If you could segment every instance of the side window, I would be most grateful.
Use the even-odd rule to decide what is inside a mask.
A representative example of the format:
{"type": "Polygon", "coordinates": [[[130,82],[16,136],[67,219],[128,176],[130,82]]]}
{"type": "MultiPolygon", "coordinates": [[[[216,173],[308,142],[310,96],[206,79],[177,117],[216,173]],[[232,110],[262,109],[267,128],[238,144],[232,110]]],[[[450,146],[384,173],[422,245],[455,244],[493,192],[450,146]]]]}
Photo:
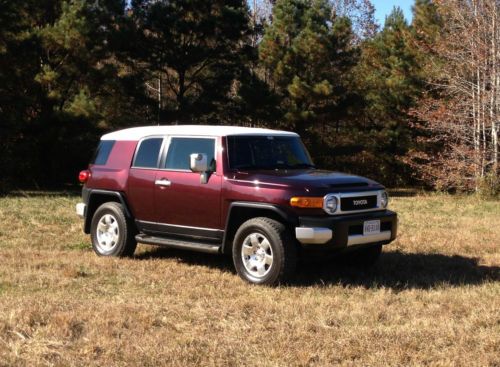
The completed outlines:
{"type": "Polygon", "coordinates": [[[208,161],[211,168],[215,171],[215,161],[214,156],[215,144],[215,140],[211,138],[187,138],[175,137],[171,139],[167,155],[164,168],[178,170],[190,170],[190,154],[195,153],[203,153],[207,155],[208,161]]]}
{"type": "Polygon", "coordinates": [[[99,143],[99,144],[97,149],[91,162],[91,164],[98,165],[104,165],[106,164],[115,142],[114,140],[104,140],[99,143]]]}
{"type": "Polygon", "coordinates": [[[164,138],[149,138],[141,141],[134,160],[133,167],[142,168],[157,168],[158,164],[158,159],[163,139],[164,138]]]}

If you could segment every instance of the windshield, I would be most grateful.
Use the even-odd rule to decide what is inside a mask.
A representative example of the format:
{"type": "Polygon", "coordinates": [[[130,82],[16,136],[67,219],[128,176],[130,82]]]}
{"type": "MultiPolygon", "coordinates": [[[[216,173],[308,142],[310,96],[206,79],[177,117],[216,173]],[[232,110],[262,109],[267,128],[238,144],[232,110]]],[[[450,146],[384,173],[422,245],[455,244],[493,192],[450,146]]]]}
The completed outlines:
{"type": "Polygon", "coordinates": [[[257,169],[295,169],[314,168],[312,161],[300,138],[296,136],[227,136],[228,145],[229,163],[231,169],[242,169],[246,170],[257,169]]]}

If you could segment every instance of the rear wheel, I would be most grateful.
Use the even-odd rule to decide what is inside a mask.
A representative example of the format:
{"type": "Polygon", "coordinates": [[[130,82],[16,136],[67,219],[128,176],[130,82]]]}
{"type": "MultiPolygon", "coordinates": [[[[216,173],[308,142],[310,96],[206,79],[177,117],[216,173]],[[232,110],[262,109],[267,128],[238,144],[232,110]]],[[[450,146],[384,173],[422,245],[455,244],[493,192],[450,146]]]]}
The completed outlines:
{"type": "Polygon", "coordinates": [[[109,202],[101,205],[95,212],[92,219],[91,228],[91,238],[94,251],[101,256],[113,256],[117,257],[132,256],[137,245],[135,238],[135,231],[132,223],[127,218],[121,204],[114,202],[109,202]]]}
{"type": "Polygon", "coordinates": [[[283,282],[291,277],[295,271],[297,255],[297,250],[294,241],[283,224],[275,220],[264,217],[257,217],[249,220],[243,223],[238,230],[235,236],[233,244],[233,260],[236,270],[242,279],[255,284],[276,285],[283,282]]]}

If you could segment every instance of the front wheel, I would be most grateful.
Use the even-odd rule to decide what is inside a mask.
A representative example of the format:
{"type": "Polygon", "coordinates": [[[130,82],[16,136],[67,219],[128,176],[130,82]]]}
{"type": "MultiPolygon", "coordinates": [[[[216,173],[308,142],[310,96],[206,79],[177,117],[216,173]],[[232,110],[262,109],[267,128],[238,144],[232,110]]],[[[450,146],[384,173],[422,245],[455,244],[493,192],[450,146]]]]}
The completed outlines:
{"type": "Polygon", "coordinates": [[[243,223],[236,233],[233,244],[233,261],[237,272],[241,278],[251,283],[267,285],[276,285],[285,281],[291,277],[295,270],[297,258],[297,249],[294,241],[283,224],[275,220],[265,217],[257,217],[249,220],[243,223]]]}
{"type": "Polygon", "coordinates": [[[133,225],[127,218],[121,204],[114,202],[108,202],[101,205],[94,213],[91,224],[91,235],[92,245],[95,253],[101,256],[115,256],[117,257],[132,256],[137,245],[134,236],[135,233],[133,225]]]}

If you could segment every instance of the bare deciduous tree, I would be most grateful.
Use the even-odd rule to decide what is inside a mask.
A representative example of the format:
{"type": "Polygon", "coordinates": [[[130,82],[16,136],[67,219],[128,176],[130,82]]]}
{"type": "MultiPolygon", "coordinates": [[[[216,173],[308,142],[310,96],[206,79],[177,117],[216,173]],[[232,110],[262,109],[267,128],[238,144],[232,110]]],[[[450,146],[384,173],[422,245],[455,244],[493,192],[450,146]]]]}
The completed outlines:
{"type": "Polygon", "coordinates": [[[426,45],[425,50],[433,53],[432,62],[429,66],[439,71],[428,73],[433,76],[430,81],[431,89],[427,97],[422,100],[416,114],[430,133],[426,143],[440,146],[438,153],[431,155],[421,152],[415,155],[416,161],[420,161],[423,174],[445,187],[454,187],[477,190],[481,181],[488,178],[494,182],[498,182],[498,151],[499,147],[498,132],[500,125],[500,0],[436,0],[437,9],[444,21],[442,30],[433,45],[426,45]]]}

